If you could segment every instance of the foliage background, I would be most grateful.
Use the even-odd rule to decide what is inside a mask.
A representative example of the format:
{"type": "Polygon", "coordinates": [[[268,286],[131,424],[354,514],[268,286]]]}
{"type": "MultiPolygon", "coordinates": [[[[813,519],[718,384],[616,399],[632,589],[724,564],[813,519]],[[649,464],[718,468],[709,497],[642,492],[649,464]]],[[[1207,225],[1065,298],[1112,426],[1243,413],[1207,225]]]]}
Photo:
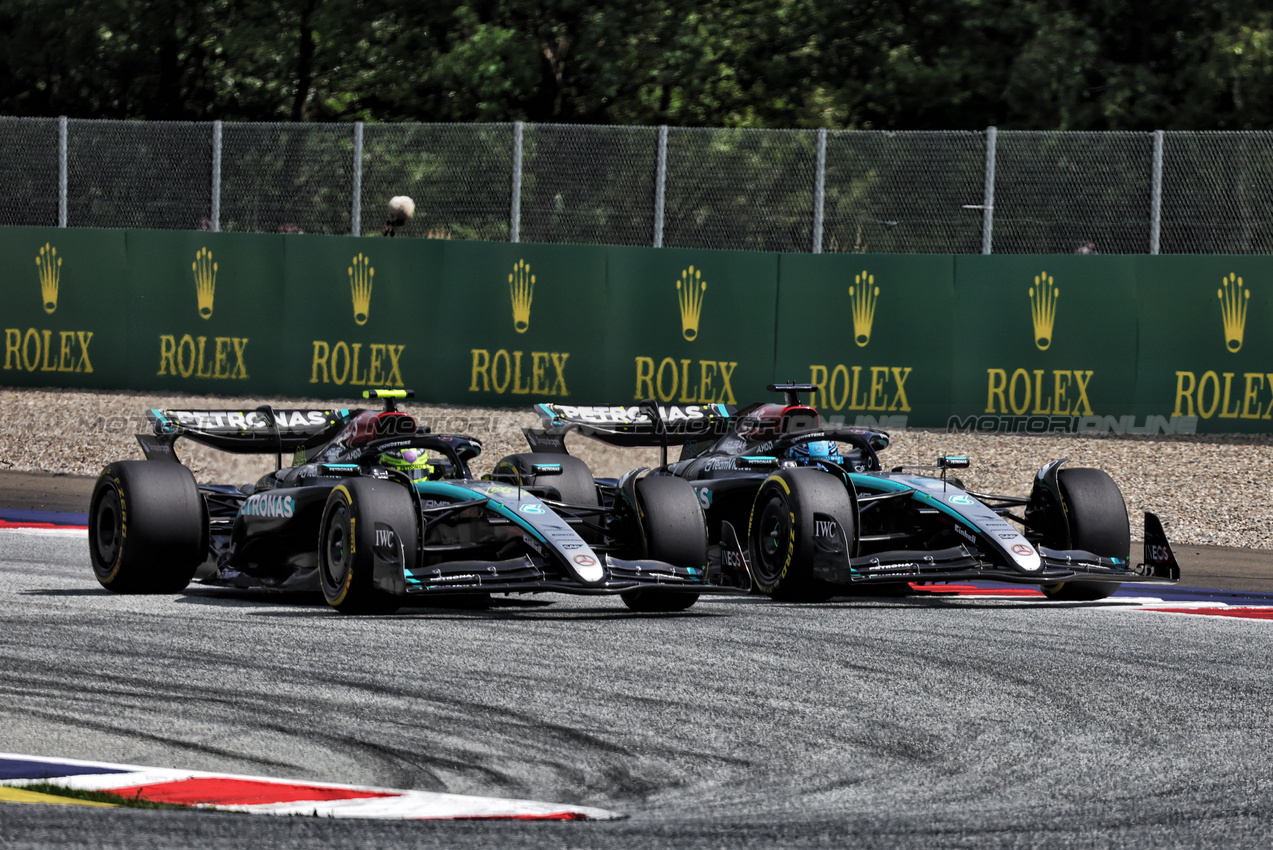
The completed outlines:
{"type": "Polygon", "coordinates": [[[1199,3],[1182,0],[782,0],[691,3],[686,0],[635,0],[611,5],[568,0],[486,0],[482,2],[376,0],[0,0],[0,115],[172,120],[485,122],[519,120],[554,123],[908,130],[934,129],[1193,130],[1269,129],[1273,124],[1273,12],[1251,0],[1199,3]]]}

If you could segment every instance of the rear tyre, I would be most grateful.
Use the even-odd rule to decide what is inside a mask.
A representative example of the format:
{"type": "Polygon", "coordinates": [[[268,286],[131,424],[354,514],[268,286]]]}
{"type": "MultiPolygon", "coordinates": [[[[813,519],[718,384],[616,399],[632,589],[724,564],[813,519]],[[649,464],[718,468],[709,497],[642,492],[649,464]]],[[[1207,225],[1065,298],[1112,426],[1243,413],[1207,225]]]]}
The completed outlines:
{"type": "MultiPolygon", "coordinates": [[[[493,471],[498,475],[522,486],[551,487],[559,493],[560,501],[566,504],[593,507],[600,505],[597,488],[592,473],[584,462],[568,454],[539,452],[510,455],[500,460],[493,471]],[[560,465],[562,471],[560,475],[535,475],[533,469],[536,464],[560,465]]],[[[600,541],[602,535],[594,529],[576,525],[575,529],[586,542],[595,543],[600,541]]],[[[595,524],[598,519],[596,515],[586,518],[595,524]]]]}
{"type": "MultiPolygon", "coordinates": [[[[679,567],[697,570],[705,577],[708,558],[708,545],[706,527],[701,508],[692,486],[683,479],[662,475],[643,478],[636,482],[636,492],[645,532],[648,557],[679,567]]],[[[649,588],[623,592],[620,597],[630,610],[641,612],[672,612],[686,610],[698,600],[699,593],[649,588]]]]}
{"type": "Polygon", "coordinates": [[[347,479],[331,490],[324,508],[319,537],[318,568],[319,582],[326,601],[343,614],[388,614],[400,607],[400,598],[375,586],[375,548],[377,523],[391,528],[402,547],[403,556],[413,560],[416,548],[415,522],[411,497],[402,486],[392,482],[366,479],[347,479]]]}
{"type": "Polygon", "coordinates": [[[113,592],[143,594],[174,594],[185,588],[208,553],[208,523],[203,500],[191,471],[179,463],[152,461],[120,461],[107,466],[98,478],[91,497],[88,518],[89,549],[95,576],[104,587],[113,592]]]}
{"type": "MultiPolygon", "coordinates": [[[[1069,529],[1069,548],[1084,550],[1103,557],[1128,558],[1130,550],[1130,529],[1125,503],[1118,487],[1103,470],[1088,468],[1071,468],[1059,470],[1058,480],[1064,505],[1062,509],[1064,516],[1057,518],[1062,525],[1053,526],[1069,529]]],[[[1049,598],[1060,601],[1093,601],[1109,597],[1121,586],[1117,583],[1078,580],[1043,586],[1042,590],[1049,598]]],[[[1066,548],[1064,541],[1057,540],[1044,543],[1054,548],[1066,548]]]]}
{"type": "Polygon", "coordinates": [[[806,602],[824,601],[834,595],[835,587],[813,575],[813,565],[818,546],[816,535],[819,522],[833,520],[843,534],[843,541],[848,547],[846,557],[853,554],[855,547],[856,514],[852,497],[841,480],[830,474],[815,469],[785,469],[770,476],[762,485],[754,501],[750,516],[748,540],[753,577],[760,591],[779,601],[806,602]]]}

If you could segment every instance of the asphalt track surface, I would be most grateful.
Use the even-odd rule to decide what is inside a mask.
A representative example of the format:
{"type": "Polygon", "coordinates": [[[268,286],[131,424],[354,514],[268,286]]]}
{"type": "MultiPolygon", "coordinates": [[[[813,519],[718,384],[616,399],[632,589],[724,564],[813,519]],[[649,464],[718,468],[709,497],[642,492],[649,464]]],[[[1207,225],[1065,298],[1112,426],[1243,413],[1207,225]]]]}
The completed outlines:
{"type": "Polygon", "coordinates": [[[1126,602],[1058,606],[1025,599],[854,598],[816,606],[783,605],[751,597],[706,599],[681,616],[630,615],[618,600],[555,596],[516,600],[484,610],[413,608],[385,618],[340,617],[314,597],[235,593],[196,585],[174,597],[118,597],[101,590],[90,573],[84,539],[0,531],[0,751],[584,804],[626,812],[628,820],[604,823],[395,823],[30,805],[0,804],[0,847],[807,847],[1268,847],[1273,833],[1273,680],[1273,622],[1145,612],[1126,602]]]}

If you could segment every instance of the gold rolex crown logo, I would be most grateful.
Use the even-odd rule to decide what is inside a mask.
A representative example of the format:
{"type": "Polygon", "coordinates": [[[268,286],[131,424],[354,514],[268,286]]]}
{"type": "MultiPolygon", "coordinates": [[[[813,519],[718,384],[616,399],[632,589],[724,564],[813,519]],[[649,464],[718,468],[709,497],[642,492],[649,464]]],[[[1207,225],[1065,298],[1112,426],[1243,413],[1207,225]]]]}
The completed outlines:
{"type": "Polygon", "coordinates": [[[698,327],[707,283],[702,280],[701,270],[691,265],[682,274],[676,285],[678,294],[683,337],[690,342],[698,336],[698,327]]]}
{"type": "Polygon", "coordinates": [[[536,278],[530,271],[530,266],[524,260],[520,260],[514,264],[512,273],[508,276],[515,331],[519,333],[524,333],[528,330],[533,291],[536,278]]]}
{"type": "Polygon", "coordinates": [[[873,275],[864,270],[854,277],[854,284],[849,287],[849,292],[854,330],[854,339],[857,346],[864,347],[868,344],[871,334],[876,304],[880,290],[875,284],[873,275]]]}
{"type": "Polygon", "coordinates": [[[355,321],[357,325],[363,325],[367,322],[369,315],[370,302],[374,280],[374,269],[369,258],[360,253],[352,259],[353,264],[348,268],[355,321]]]}
{"type": "Polygon", "coordinates": [[[1244,286],[1242,278],[1232,273],[1222,279],[1222,288],[1216,291],[1220,302],[1227,349],[1234,354],[1242,348],[1246,315],[1250,292],[1244,286]]]}
{"type": "Polygon", "coordinates": [[[40,250],[35,260],[38,270],[44,309],[46,313],[51,314],[56,311],[57,305],[62,259],[57,256],[56,248],[47,243],[40,250]]]}
{"type": "Polygon", "coordinates": [[[1028,290],[1031,303],[1035,344],[1041,350],[1047,350],[1052,342],[1057,300],[1059,296],[1059,290],[1055,287],[1054,278],[1045,271],[1034,278],[1034,286],[1028,290]]]}
{"type": "Polygon", "coordinates": [[[199,315],[205,320],[210,318],[213,312],[213,308],[218,264],[214,261],[210,251],[205,247],[197,252],[192,267],[194,273],[199,315]]]}

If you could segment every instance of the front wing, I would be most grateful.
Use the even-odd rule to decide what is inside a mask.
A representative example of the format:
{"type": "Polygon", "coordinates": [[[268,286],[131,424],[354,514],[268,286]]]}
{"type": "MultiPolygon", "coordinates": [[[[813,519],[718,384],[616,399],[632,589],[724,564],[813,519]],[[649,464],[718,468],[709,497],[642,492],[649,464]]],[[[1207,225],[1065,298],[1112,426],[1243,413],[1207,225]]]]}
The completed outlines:
{"type": "Polygon", "coordinates": [[[1042,564],[1039,570],[1027,572],[1002,566],[986,559],[976,547],[961,545],[949,549],[923,552],[911,551],[883,552],[869,556],[852,558],[845,564],[834,565],[823,563],[814,566],[814,575],[833,584],[854,585],[899,581],[916,582],[985,580],[1032,584],[1050,584],[1076,580],[1121,583],[1151,582],[1168,583],[1178,580],[1178,571],[1174,576],[1152,565],[1139,571],[1129,568],[1126,562],[1103,558],[1084,551],[1065,551],[1039,547],[1042,564]]]}
{"type": "Polygon", "coordinates": [[[497,561],[452,561],[405,570],[406,590],[407,595],[486,592],[554,592],[609,595],[646,588],[693,593],[727,592],[731,589],[707,584],[705,571],[674,566],[654,560],[627,560],[602,556],[605,580],[595,585],[585,585],[562,576],[541,556],[528,554],[520,557],[497,561]]]}

